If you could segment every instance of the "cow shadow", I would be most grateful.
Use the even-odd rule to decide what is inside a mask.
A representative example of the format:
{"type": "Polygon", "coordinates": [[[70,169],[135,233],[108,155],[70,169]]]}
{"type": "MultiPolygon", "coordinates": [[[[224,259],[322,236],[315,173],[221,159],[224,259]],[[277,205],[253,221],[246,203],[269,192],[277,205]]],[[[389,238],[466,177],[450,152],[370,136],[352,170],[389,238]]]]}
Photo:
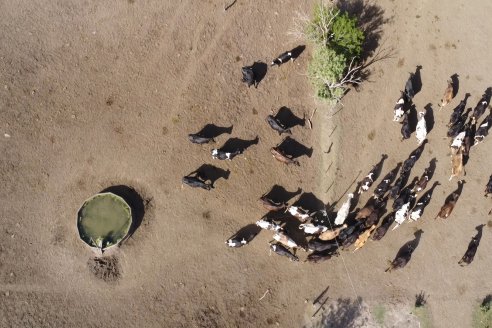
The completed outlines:
{"type": "Polygon", "coordinates": [[[429,165],[426,169],[429,180],[430,181],[434,175],[437,165],[436,166],[437,160],[435,157],[430,160],[429,165]]]}
{"type": "Polygon", "coordinates": [[[251,67],[251,68],[253,71],[255,79],[256,85],[256,86],[260,85],[258,84],[263,80],[266,75],[268,69],[268,65],[265,63],[260,61],[256,61],[251,67]]]}
{"type": "Polygon", "coordinates": [[[279,220],[286,235],[296,242],[300,246],[304,248],[307,246],[307,240],[306,235],[303,230],[299,228],[301,223],[298,219],[290,215],[285,214],[281,216],[277,214],[272,216],[278,220],[279,220]]]}
{"type": "Polygon", "coordinates": [[[421,91],[423,83],[422,85],[422,81],[421,76],[420,70],[421,71],[423,67],[421,65],[417,65],[416,68],[415,73],[412,74],[411,80],[414,92],[414,96],[415,95],[421,91]]]}
{"type": "Polygon", "coordinates": [[[381,157],[380,161],[374,165],[373,169],[369,172],[372,172],[373,174],[373,181],[375,181],[380,177],[384,163],[384,162],[388,157],[388,155],[386,154],[382,154],[381,157]]]}
{"type": "Polygon", "coordinates": [[[309,148],[290,137],[286,137],[277,147],[284,153],[289,155],[293,159],[303,156],[307,156],[309,158],[311,157],[313,152],[313,147],[309,148]]]}
{"type": "Polygon", "coordinates": [[[447,203],[453,199],[453,194],[457,194],[457,198],[456,198],[455,202],[457,202],[462,193],[464,185],[467,182],[464,180],[459,180],[458,183],[457,189],[454,191],[446,198],[445,203],[447,203]]]}
{"type": "Polygon", "coordinates": [[[450,78],[452,82],[453,92],[453,98],[456,97],[457,94],[459,90],[459,78],[458,80],[459,75],[456,73],[450,77],[450,78]]]}
{"type": "Polygon", "coordinates": [[[305,192],[300,195],[300,197],[291,205],[301,207],[304,209],[308,210],[310,213],[313,212],[325,209],[325,205],[323,201],[316,197],[313,193],[309,192],[305,192]]]}
{"type": "Polygon", "coordinates": [[[255,224],[249,224],[244,227],[243,227],[239,230],[227,240],[232,239],[241,240],[244,238],[248,243],[252,241],[260,232],[261,228],[255,224]]]}
{"type": "Polygon", "coordinates": [[[136,190],[131,187],[124,185],[117,185],[108,187],[101,191],[101,193],[110,192],[120,197],[130,206],[132,214],[132,222],[128,234],[129,238],[138,228],[141,224],[143,220],[145,213],[146,206],[150,203],[151,200],[144,200],[136,190]]]}
{"type": "Polygon", "coordinates": [[[283,187],[279,185],[275,185],[271,188],[272,189],[263,195],[264,196],[269,199],[276,203],[287,203],[293,198],[298,195],[302,193],[302,189],[298,187],[297,191],[291,192],[288,191],[283,187]]]}
{"type": "Polygon", "coordinates": [[[204,181],[210,181],[211,186],[213,187],[215,182],[220,179],[222,178],[223,179],[228,180],[229,177],[231,172],[230,170],[225,170],[209,164],[203,164],[196,170],[189,174],[189,176],[195,174],[196,176],[204,181]]]}
{"type": "Polygon", "coordinates": [[[488,104],[489,103],[490,103],[491,98],[492,94],[492,87],[488,87],[485,91],[484,93],[484,97],[488,104]]]}
{"type": "Polygon", "coordinates": [[[403,257],[407,259],[407,263],[405,265],[409,262],[413,253],[418,246],[420,242],[423,231],[421,228],[414,233],[414,239],[404,244],[399,250],[395,258],[403,257]]]}
{"type": "Polygon", "coordinates": [[[220,149],[221,151],[228,152],[232,152],[239,151],[243,152],[247,149],[253,145],[254,145],[258,144],[259,140],[259,139],[258,135],[255,139],[250,140],[246,140],[238,138],[231,138],[226,141],[220,149]]]}
{"type": "Polygon", "coordinates": [[[434,113],[431,102],[430,104],[429,102],[425,107],[424,105],[425,111],[426,109],[424,117],[426,122],[426,125],[427,133],[429,133],[431,132],[435,124],[434,113]]]}
{"type": "Polygon", "coordinates": [[[286,129],[289,129],[299,125],[300,126],[304,126],[305,124],[305,118],[300,118],[295,115],[288,107],[282,106],[276,114],[275,117],[286,129]]]}
{"type": "Polygon", "coordinates": [[[305,45],[300,45],[294,48],[290,51],[294,60],[296,59],[302,54],[306,47],[305,45]]]}
{"type": "Polygon", "coordinates": [[[221,127],[214,124],[207,124],[196,134],[205,138],[215,138],[225,133],[230,134],[232,133],[233,126],[227,127],[221,127]]]}

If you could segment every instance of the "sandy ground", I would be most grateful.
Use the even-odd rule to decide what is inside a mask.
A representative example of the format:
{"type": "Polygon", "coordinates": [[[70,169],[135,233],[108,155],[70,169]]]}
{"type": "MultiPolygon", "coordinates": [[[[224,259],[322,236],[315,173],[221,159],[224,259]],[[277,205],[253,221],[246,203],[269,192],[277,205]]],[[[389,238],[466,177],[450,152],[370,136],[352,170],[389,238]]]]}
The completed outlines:
{"type": "MultiPolygon", "coordinates": [[[[247,88],[240,80],[240,67],[258,61],[268,62],[283,51],[305,43],[287,35],[297,11],[309,13],[312,5],[294,1],[238,2],[225,13],[223,2],[203,1],[134,1],[91,2],[7,1],[0,2],[0,78],[0,185],[2,233],[0,239],[0,327],[292,327],[311,326],[322,327],[377,326],[383,314],[383,326],[418,327],[418,318],[411,314],[416,294],[424,291],[427,296],[426,312],[435,327],[469,327],[473,308],[492,288],[486,274],[492,264],[485,251],[492,246],[490,228],[486,228],[473,265],[462,269],[458,264],[478,223],[487,223],[490,204],[481,194],[490,173],[490,139],[471,151],[464,190],[452,215],[446,222],[433,220],[445,197],[456,188],[456,180],[448,182],[450,167],[445,129],[451,108],[470,91],[469,106],[474,106],[485,89],[491,86],[486,72],[491,66],[489,36],[492,32],[488,17],[492,4],[487,1],[453,1],[445,6],[433,0],[409,4],[393,1],[378,1],[384,20],[382,41],[395,55],[370,67],[372,73],[359,92],[351,91],[343,101],[345,107],[334,116],[327,106],[316,101],[305,75],[310,47],[293,63],[269,69],[258,88],[247,88]],[[276,184],[292,193],[302,187],[301,203],[313,209],[332,203],[355,189],[354,178],[362,178],[385,152],[383,175],[416,148],[416,139],[399,142],[399,125],[392,122],[392,107],[409,74],[420,64],[423,88],[414,98],[418,111],[431,102],[436,120],[424,152],[411,174],[417,176],[434,156],[438,162],[433,181],[441,181],[421,223],[406,225],[352,255],[351,251],[323,264],[294,263],[268,254],[269,233],[261,232],[246,248],[228,250],[223,241],[265,214],[255,201],[276,184]],[[75,221],[76,212],[86,198],[110,186],[125,185],[133,188],[142,196],[143,221],[129,240],[112,256],[114,280],[104,281],[94,274],[93,253],[78,239],[75,221]],[[311,156],[299,156],[300,167],[286,167],[273,160],[268,149],[282,140],[264,121],[266,115],[286,105],[299,118],[317,108],[312,128],[294,126],[293,138],[313,151],[311,156]],[[181,178],[206,163],[229,171],[227,179],[218,179],[212,192],[181,187],[181,178]],[[221,146],[230,138],[253,140],[257,135],[260,141],[231,162],[212,161],[209,149],[221,146]],[[401,246],[412,238],[417,227],[425,232],[406,269],[385,275],[384,270],[401,246]],[[233,126],[232,133],[218,136],[215,145],[194,146],[185,137],[210,123],[225,127],[233,126]],[[450,75],[458,72],[460,83],[457,98],[440,113],[436,107],[450,75]],[[326,309],[312,319],[312,300],[328,286],[326,309]],[[267,288],[270,292],[260,301],[267,288]]],[[[370,196],[364,193],[358,207],[370,196]]]]}

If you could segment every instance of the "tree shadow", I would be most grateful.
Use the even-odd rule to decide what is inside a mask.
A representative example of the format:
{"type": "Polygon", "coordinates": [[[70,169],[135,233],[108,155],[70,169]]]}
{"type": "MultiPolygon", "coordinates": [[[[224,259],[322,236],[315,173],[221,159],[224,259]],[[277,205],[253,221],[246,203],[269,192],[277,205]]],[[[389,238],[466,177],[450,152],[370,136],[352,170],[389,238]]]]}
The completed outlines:
{"type": "Polygon", "coordinates": [[[233,126],[227,127],[221,127],[214,124],[207,124],[197,133],[196,134],[202,137],[209,138],[215,138],[225,133],[230,134],[232,133],[233,126]]]}
{"type": "Polygon", "coordinates": [[[129,230],[128,237],[130,237],[138,228],[142,223],[147,205],[152,201],[152,199],[144,200],[136,190],[131,187],[124,185],[116,185],[108,187],[101,191],[101,193],[110,192],[124,199],[126,203],[130,206],[132,213],[132,223],[129,230]]]}
{"type": "Polygon", "coordinates": [[[428,296],[428,295],[426,296],[424,291],[421,291],[419,294],[415,295],[415,307],[417,308],[425,306],[427,302],[428,296]]]}
{"type": "Polygon", "coordinates": [[[258,62],[254,62],[254,63],[251,67],[253,71],[256,83],[256,86],[258,86],[261,81],[262,81],[266,74],[268,69],[268,65],[265,63],[260,61],[258,62]]]}
{"type": "Polygon", "coordinates": [[[333,327],[356,328],[365,327],[368,321],[362,306],[362,298],[358,297],[355,301],[348,298],[339,298],[331,303],[327,309],[321,313],[321,318],[313,324],[309,326],[304,326],[304,328],[329,328],[333,327]]]}
{"type": "Polygon", "coordinates": [[[243,227],[239,230],[233,235],[229,238],[226,240],[232,239],[237,240],[241,240],[244,238],[248,243],[254,239],[259,233],[261,230],[261,228],[255,224],[248,224],[247,226],[243,227]]]}
{"type": "Polygon", "coordinates": [[[300,126],[304,126],[305,124],[305,118],[300,118],[295,115],[288,107],[282,106],[276,114],[275,117],[286,129],[289,129],[294,127],[298,125],[300,126]]]}
{"type": "Polygon", "coordinates": [[[325,204],[311,192],[305,192],[300,195],[300,197],[291,205],[301,207],[304,209],[308,210],[309,213],[325,209],[325,204]]]}
{"type": "Polygon", "coordinates": [[[424,117],[426,122],[427,133],[429,133],[431,132],[435,124],[434,113],[431,102],[430,104],[429,102],[424,108],[426,109],[424,117]]]}
{"type": "Polygon", "coordinates": [[[294,48],[290,51],[294,60],[296,59],[302,54],[306,47],[305,45],[300,45],[294,48]]]}
{"type": "Polygon", "coordinates": [[[459,75],[456,73],[450,77],[452,82],[453,90],[453,98],[456,97],[457,94],[459,90],[459,78],[458,80],[459,75]]]}
{"type": "Polygon", "coordinates": [[[309,148],[290,137],[286,137],[277,147],[283,152],[291,156],[292,160],[293,159],[303,156],[311,157],[313,152],[313,147],[309,148]]]}
{"type": "Polygon", "coordinates": [[[239,151],[243,152],[248,148],[253,145],[254,145],[258,144],[259,140],[259,139],[258,135],[255,139],[250,140],[246,140],[238,138],[231,138],[227,140],[219,150],[226,152],[232,152],[239,151]]]}
{"type": "Polygon", "coordinates": [[[339,2],[342,12],[346,12],[351,16],[357,17],[357,22],[359,26],[363,31],[365,36],[364,42],[362,46],[363,50],[360,58],[364,61],[372,56],[379,45],[383,30],[383,25],[391,21],[389,19],[384,17],[385,11],[378,5],[374,3],[370,3],[363,0],[355,0],[353,1],[344,1],[339,2]]]}
{"type": "Polygon", "coordinates": [[[275,185],[271,188],[272,189],[263,195],[262,195],[276,203],[288,203],[289,200],[302,193],[302,189],[298,187],[298,190],[293,192],[288,191],[283,187],[279,185],[275,185]]]}
{"type": "Polygon", "coordinates": [[[231,172],[230,170],[225,170],[209,164],[203,164],[196,170],[190,173],[188,176],[195,174],[196,176],[204,181],[210,181],[210,185],[213,187],[215,182],[219,179],[222,178],[226,180],[228,180],[229,177],[231,172]]]}

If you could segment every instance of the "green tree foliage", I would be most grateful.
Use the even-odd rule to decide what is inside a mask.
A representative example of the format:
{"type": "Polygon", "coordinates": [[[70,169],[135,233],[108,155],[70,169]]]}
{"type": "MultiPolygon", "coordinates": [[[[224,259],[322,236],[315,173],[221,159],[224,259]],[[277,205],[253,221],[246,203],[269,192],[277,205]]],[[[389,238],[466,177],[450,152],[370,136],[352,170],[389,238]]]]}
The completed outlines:
{"type": "Polygon", "coordinates": [[[334,19],[332,27],[332,37],[331,42],[337,50],[337,52],[344,54],[348,60],[354,57],[359,57],[362,51],[362,44],[364,41],[364,34],[362,30],[357,27],[357,19],[349,17],[350,16],[346,13],[338,16],[334,19]]]}
{"type": "Polygon", "coordinates": [[[347,82],[344,78],[348,72],[350,64],[359,57],[362,51],[362,45],[364,41],[364,33],[357,25],[357,19],[348,15],[348,13],[342,13],[335,5],[325,5],[320,3],[314,6],[313,16],[306,26],[306,37],[314,44],[314,51],[312,59],[308,66],[308,75],[315,89],[318,97],[329,100],[333,102],[338,102],[343,96],[347,87],[347,82]]]}

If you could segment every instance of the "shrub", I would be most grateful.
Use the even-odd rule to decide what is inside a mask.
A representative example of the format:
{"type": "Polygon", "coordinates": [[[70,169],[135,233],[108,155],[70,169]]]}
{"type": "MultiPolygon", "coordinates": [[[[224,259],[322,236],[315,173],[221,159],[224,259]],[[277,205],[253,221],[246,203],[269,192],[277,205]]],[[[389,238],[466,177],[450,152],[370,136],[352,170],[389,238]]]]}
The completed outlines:
{"type": "Polygon", "coordinates": [[[329,88],[329,85],[341,79],[346,68],[346,60],[344,56],[336,53],[336,51],[327,47],[317,46],[314,50],[313,56],[308,65],[308,75],[312,83],[316,89],[317,96],[323,99],[338,101],[343,95],[345,90],[340,88],[329,88]]]}
{"type": "Polygon", "coordinates": [[[313,16],[307,23],[305,27],[305,34],[308,40],[314,44],[314,51],[313,56],[308,66],[308,75],[312,83],[316,90],[316,94],[319,98],[326,99],[335,103],[339,101],[344,95],[349,83],[359,83],[360,79],[354,77],[360,66],[352,66],[361,53],[364,39],[364,33],[357,25],[357,19],[349,16],[348,13],[342,13],[336,6],[330,5],[325,5],[320,3],[314,6],[313,16]]]}

